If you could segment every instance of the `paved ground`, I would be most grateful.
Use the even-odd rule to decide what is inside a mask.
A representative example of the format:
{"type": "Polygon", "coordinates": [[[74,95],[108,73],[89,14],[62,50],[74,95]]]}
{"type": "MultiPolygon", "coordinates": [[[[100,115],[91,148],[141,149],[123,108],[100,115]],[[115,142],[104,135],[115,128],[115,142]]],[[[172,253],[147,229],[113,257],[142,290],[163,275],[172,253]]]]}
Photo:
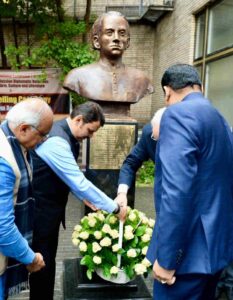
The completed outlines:
{"type": "MultiPolygon", "coordinates": [[[[72,246],[71,237],[74,226],[78,224],[83,215],[83,207],[80,201],[75,200],[72,196],[70,196],[67,207],[66,218],[66,223],[67,229],[64,231],[62,227],[60,231],[59,244],[57,258],[57,269],[56,276],[55,293],[54,300],[63,300],[63,287],[62,283],[63,275],[63,266],[62,261],[67,258],[78,258],[78,252],[77,247],[72,246]]],[[[136,193],[135,208],[136,208],[146,213],[148,217],[154,218],[153,190],[152,188],[137,188],[136,193]]],[[[12,297],[8,300],[28,300],[28,291],[22,293],[16,297],[12,297]]],[[[152,293],[152,284],[153,280],[150,275],[145,281],[150,292],[152,293]]],[[[226,298],[224,297],[218,300],[226,300],[226,298]]],[[[46,300],[45,298],[40,300],[46,300]]]]}

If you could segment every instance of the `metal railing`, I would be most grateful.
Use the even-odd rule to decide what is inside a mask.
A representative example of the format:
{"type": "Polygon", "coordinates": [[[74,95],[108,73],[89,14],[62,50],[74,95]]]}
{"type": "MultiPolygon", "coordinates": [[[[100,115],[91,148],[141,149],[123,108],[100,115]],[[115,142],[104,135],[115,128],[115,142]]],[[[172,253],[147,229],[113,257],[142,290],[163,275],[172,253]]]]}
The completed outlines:
{"type": "Polygon", "coordinates": [[[118,0],[116,4],[110,4],[114,2],[112,1],[108,1],[108,5],[106,7],[106,11],[111,11],[115,10],[120,12],[125,16],[130,19],[133,18],[141,18],[145,13],[148,9],[148,8],[153,6],[157,7],[161,6],[162,7],[173,7],[174,3],[174,0],[139,0],[135,1],[130,1],[133,3],[132,4],[127,1],[127,5],[125,5],[126,1],[122,1],[121,5],[118,0]]]}
{"type": "MultiPolygon", "coordinates": [[[[174,0],[105,0],[105,4],[99,5],[94,3],[92,5],[92,14],[97,16],[104,12],[109,11],[113,11],[113,10],[121,12],[124,15],[129,19],[140,19],[149,8],[162,7],[166,8],[173,7],[174,3],[174,0]]],[[[74,15],[80,18],[83,18],[85,11],[86,6],[84,1],[76,1],[74,2],[76,3],[75,7],[68,3],[65,8],[66,12],[71,15],[74,15]]]]}

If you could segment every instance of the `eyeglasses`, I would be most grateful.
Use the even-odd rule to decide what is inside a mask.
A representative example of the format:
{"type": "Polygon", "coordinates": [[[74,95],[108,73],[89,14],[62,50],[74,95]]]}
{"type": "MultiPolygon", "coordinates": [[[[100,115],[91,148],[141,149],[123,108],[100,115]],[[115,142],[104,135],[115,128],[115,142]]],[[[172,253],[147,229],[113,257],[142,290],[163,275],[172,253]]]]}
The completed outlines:
{"type": "Polygon", "coordinates": [[[47,140],[45,139],[49,138],[49,134],[41,132],[38,128],[32,125],[30,125],[31,127],[37,131],[43,140],[47,140]]]}

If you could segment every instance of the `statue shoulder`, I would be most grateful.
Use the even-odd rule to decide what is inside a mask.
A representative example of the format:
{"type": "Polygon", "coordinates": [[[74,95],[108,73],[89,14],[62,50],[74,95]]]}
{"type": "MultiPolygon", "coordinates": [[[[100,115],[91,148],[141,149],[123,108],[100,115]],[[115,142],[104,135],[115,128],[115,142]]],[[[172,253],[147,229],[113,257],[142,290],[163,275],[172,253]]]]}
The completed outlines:
{"type": "Polygon", "coordinates": [[[92,63],[94,64],[89,64],[84,66],[75,68],[73,69],[66,75],[63,86],[64,88],[69,90],[76,91],[77,93],[81,92],[79,90],[79,85],[81,84],[85,84],[85,82],[93,81],[95,76],[100,76],[100,74],[102,71],[98,63],[92,63]]]}
{"type": "Polygon", "coordinates": [[[126,68],[127,76],[132,79],[137,86],[142,88],[143,90],[146,89],[146,94],[150,94],[154,92],[154,88],[151,81],[145,72],[139,69],[130,67],[128,67],[126,68]]]}

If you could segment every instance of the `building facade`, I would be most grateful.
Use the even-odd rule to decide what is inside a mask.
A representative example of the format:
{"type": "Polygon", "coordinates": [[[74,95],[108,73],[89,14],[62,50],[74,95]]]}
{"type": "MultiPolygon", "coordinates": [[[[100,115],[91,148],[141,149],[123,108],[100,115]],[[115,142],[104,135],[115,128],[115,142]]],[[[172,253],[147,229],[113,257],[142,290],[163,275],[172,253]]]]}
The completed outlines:
{"type": "MultiPolygon", "coordinates": [[[[196,66],[202,78],[205,94],[222,113],[230,124],[233,125],[233,68],[230,67],[233,62],[233,0],[187,0],[92,0],[91,17],[93,21],[97,16],[106,11],[115,10],[122,12],[129,19],[131,34],[131,45],[124,55],[124,62],[128,65],[143,70],[151,80],[155,88],[155,93],[144,98],[137,103],[131,106],[131,116],[139,122],[143,124],[149,121],[156,110],[164,105],[164,97],[160,82],[161,77],[165,69],[172,64],[177,63],[188,63],[196,66]]],[[[86,7],[86,0],[64,0],[64,9],[68,15],[79,20],[83,19],[86,7]]]]}

